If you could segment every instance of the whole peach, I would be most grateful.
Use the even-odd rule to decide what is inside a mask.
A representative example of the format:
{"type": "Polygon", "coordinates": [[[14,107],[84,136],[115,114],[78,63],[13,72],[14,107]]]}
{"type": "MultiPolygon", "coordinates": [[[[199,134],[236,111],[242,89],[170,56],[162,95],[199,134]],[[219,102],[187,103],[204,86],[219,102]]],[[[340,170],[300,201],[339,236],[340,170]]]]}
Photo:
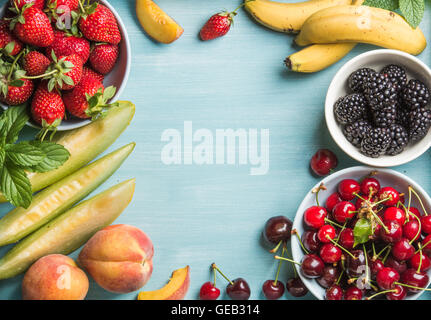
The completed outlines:
{"type": "Polygon", "coordinates": [[[22,296],[24,300],[83,300],[88,292],[89,284],[88,278],[82,270],[78,268],[74,260],[66,256],[58,254],[52,254],[41,258],[32,265],[25,274],[22,284],[22,296]]]}
{"type": "Polygon", "coordinates": [[[126,293],[134,291],[144,286],[151,276],[153,268],[152,261],[154,250],[151,239],[141,230],[133,226],[121,224],[106,227],[95,234],[87,243],[79,254],[78,262],[94,279],[101,287],[109,291],[117,293],[126,293]]]}

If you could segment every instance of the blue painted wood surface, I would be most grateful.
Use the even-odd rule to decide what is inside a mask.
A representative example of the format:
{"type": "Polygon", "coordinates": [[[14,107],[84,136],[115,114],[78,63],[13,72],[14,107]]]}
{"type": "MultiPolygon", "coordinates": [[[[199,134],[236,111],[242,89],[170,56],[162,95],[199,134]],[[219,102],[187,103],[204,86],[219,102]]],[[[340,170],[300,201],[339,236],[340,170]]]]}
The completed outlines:
{"type": "MultiPolygon", "coordinates": [[[[133,61],[130,78],[122,97],[137,104],[136,115],[131,125],[108,151],[135,140],[138,144],[131,157],[99,191],[130,177],[137,177],[137,186],[134,200],[117,222],[130,224],[142,228],[152,238],[155,247],[154,272],[145,289],[152,290],[163,286],[173,270],[187,265],[191,266],[191,286],[186,298],[195,299],[202,283],[211,280],[209,265],[214,261],[232,278],[243,276],[250,283],[253,299],[260,299],[262,282],[275,276],[276,262],[260,243],[260,235],[266,219],[274,215],[285,214],[293,219],[297,208],[305,194],[319,180],[309,172],[309,159],[318,148],[325,147],[335,151],[340,161],[339,169],[359,164],[346,156],[333,142],[326,128],[323,111],[325,94],[332,77],[346,60],[375,47],[360,45],[343,60],[319,74],[298,74],[290,72],[283,66],[283,59],[295,50],[291,36],[271,31],[256,24],[242,9],[236,18],[235,25],[225,38],[203,43],[198,38],[199,29],[211,15],[224,8],[233,10],[241,1],[158,0],[158,4],[177,20],[185,30],[183,36],[170,46],[153,42],[144,34],[135,17],[134,0],[110,0],[125,22],[131,40],[133,61]],[[219,129],[253,128],[270,130],[270,167],[267,175],[249,176],[249,166],[215,165],[164,165],[161,160],[161,150],[166,143],[161,141],[161,133],[167,129],[183,129],[184,121],[192,121],[194,128],[219,129]]],[[[431,191],[430,151],[416,160],[395,169],[408,175],[422,185],[426,190],[431,191]]],[[[13,279],[0,282],[0,299],[21,299],[21,276],[13,279]]],[[[87,299],[136,299],[136,293],[117,295],[106,292],[92,281],[87,299]]],[[[426,36],[430,35],[430,7],[427,1],[427,12],[421,26],[426,36]]],[[[429,65],[431,59],[429,47],[419,57],[429,65]]],[[[282,270],[281,280],[286,280],[292,271],[286,264],[282,270]]],[[[9,211],[12,207],[3,203],[0,207],[0,216],[9,211]]],[[[36,132],[27,128],[25,136],[29,137],[36,132]]],[[[224,289],[224,280],[220,278],[218,284],[224,289]]],[[[422,298],[431,298],[431,294],[425,293],[422,298]]],[[[9,248],[1,248],[1,255],[9,248]]]]}

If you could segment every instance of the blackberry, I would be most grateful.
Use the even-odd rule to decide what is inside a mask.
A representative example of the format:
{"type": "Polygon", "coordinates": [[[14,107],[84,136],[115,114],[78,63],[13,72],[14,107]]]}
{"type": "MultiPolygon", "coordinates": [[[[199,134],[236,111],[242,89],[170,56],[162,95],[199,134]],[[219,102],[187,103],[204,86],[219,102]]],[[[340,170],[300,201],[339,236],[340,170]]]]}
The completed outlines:
{"type": "Polygon", "coordinates": [[[363,118],[365,116],[367,109],[367,104],[365,98],[362,94],[355,93],[346,96],[340,99],[338,99],[334,105],[334,111],[337,121],[342,124],[347,124],[363,118]]]}
{"type": "Polygon", "coordinates": [[[372,128],[361,142],[361,152],[369,157],[376,158],[384,154],[390,145],[392,140],[391,137],[386,128],[372,128]]]}
{"type": "Polygon", "coordinates": [[[375,125],[375,126],[380,127],[386,128],[396,123],[397,115],[397,105],[396,104],[392,105],[384,106],[382,109],[376,110],[372,112],[373,116],[373,121],[375,125]]]}
{"type": "Polygon", "coordinates": [[[358,148],[360,148],[363,139],[371,129],[372,127],[370,123],[368,121],[364,120],[359,120],[357,121],[352,123],[344,126],[343,131],[343,133],[348,141],[358,148]]]}
{"type": "Polygon", "coordinates": [[[369,76],[365,84],[364,89],[364,94],[372,110],[380,110],[384,107],[390,105],[394,105],[397,100],[397,94],[395,86],[391,83],[389,79],[382,74],[378,73],[373,73],[369,75],[369,76]]]}
{"type": "Polygon", "coordinates": [[[421,108],[426,106],[430,100],[430,94],[429,90],[424,83],[419,80],[411,79],[404,87],[401,92],[401,98],[405,105],[411,109],[421,108]]]}
{"type": "Polygon", "coordinates": [[[349,76],[348,81],[348,85],[350,89],[354,92],[361,93],[364,89],[364,85],[369,75],[376,72],[374,69],[368,68],[362,68],[355,71],[349,76]]]}
{"type": "Polygon", "coordinates": [[[409,141],[409,136],[407,131],[405,128],[398,124],[394,124],[388,128],[388,131],[391,137],[391,142],[387,150],[386,149],[386,154],[391,156],[396,155],[402,152],[407,145],[409,141]]]}
{"type": "Polygon", "coordinates": [[[397,65],[391,64],[383,68],[380,73],[386,76],[389,80],[389,81],[393,83],[396,88],[396,91],[400,91],[404,86],[407,82],[407,76],[405,70],[401,67],[397,65]]]}
{"type": "Polygon", "coordinates": [[[429,129],[431,126],[431,113],[429,109],[423,108],[418,108],[410,111],[409,122],[409,136],[410,140],[415,141],[421,140],[427,134],[429,129]]]}
{"type": "Polygon", "coordinates": [[[409,122],[410,110],[400,105],[397,110],[397,120],[396,122],[406,129],[408,130],[409,128],[409,122]]]}

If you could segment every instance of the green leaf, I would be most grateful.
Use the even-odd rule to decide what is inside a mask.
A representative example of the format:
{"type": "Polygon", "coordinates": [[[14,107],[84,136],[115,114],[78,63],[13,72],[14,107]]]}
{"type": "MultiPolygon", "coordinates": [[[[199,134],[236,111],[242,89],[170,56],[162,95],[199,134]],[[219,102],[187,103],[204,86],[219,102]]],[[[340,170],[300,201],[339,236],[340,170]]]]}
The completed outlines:
{"type": "Polygon", "coordinates": [[[106,88],[105,89],[103,93],[103,97],[105,101],[105,102],[109,100],[115,95],[116,91],[116,87],[114,86],[110,86],[106,88]]]}
{"type": "Polygon", "coordinates": [[[0,170],[0,187],[6,199],[11,202],[14,206],[27,208],[31,204],[32,198],[32,191],[31,184],[24,170],[17,167],[10,163],[6,162],[0,170]]]}
{"type": "Polygon", "coordinates": [[[66,148],[61,145],[51,142],[31,141],[30,144],[38,148],[45,153],[45,157],[42,162],[41,162],[35,166],[32,166],[26,169],[33,172],[47,172],[56,169],[65,163],[69,158],[70,154],[66,148]]]}
{"type": "Polygon", "coordinates": [[[15,47],[15,41],[12,41],[8,43],[4,48],[4,50],[5,50],[7,54],[11,54],[13,51],[15,47]]]}
{"type": "Polygon", "coordinates": [[[416,28],[420,23],[424,15],[425,7],[425,5],[424,0],[399,0],[399,4],[400,10],[403,15],[408,23],[414,28],[416,28]]]}
{"type": "Polygon", "coordinates": [[[22,87],[24,85],[24,81],[17,79],[18,80],[14,80],[9,83],[10,86],[15,87],[22,87]]]}
{"type": "Polygon", "coordinates": [[[371,235],[372,235],[372,227],[371,223],[368,219],[364,218],[362,218],[356,222],[353,232],[354,236],[354,247],[359,244],[365,243],[369,240],[371,235]]]}
{"type": "Polygon", "coordinates": [[[365,0],[363,4],[367,6],[380,8],[392,11],[393,11],[399,8],[398,0],[365,0]]]}
{"type": "Polygon", "coordinates": [[[45,153],[37,147],[32,145],[26,141],[15,144],[6,145],[6,157],[16,166],[25,168],[26,167],[33,166],[37,165],[42,162],[45,157],[45,153]]]}
{"type": "Polygon", "coordinates": [[[5,144],[11,144],[16,142],[18,138],[20,132],[25,125],[29,119],[29,117],[27,113],[27,109],[25,104],[20,106],[9,107],[2,115],[2,119],[5,119],[5,124],[1,131],[1,135],[5,137],[5,144]]]}

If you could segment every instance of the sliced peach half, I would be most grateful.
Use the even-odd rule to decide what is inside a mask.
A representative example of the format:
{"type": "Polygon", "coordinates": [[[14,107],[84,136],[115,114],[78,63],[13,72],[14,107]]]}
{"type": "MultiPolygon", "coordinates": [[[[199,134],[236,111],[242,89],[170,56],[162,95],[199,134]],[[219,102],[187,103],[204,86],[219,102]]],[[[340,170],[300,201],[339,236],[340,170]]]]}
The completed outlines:
{"type": "Polygon", "coordinates": [[[185,267],[174,271],[169,281],[165,286],[160,289],[153,291],[146,291],[140,292],[138,296],[138,300],[183,300],[189,288],[190,282],[190,270],[189,265],[185,267]]]}
{"type": "Polygon", "coordinates": [[[168,44],[173,42],[179,38],[184,31],[182,27],[169,16],[156,4],[151,0],[136,0],[136,13],[141,25],[148,35],[150,36],[155,40],[159,42],[168,44]]]}

